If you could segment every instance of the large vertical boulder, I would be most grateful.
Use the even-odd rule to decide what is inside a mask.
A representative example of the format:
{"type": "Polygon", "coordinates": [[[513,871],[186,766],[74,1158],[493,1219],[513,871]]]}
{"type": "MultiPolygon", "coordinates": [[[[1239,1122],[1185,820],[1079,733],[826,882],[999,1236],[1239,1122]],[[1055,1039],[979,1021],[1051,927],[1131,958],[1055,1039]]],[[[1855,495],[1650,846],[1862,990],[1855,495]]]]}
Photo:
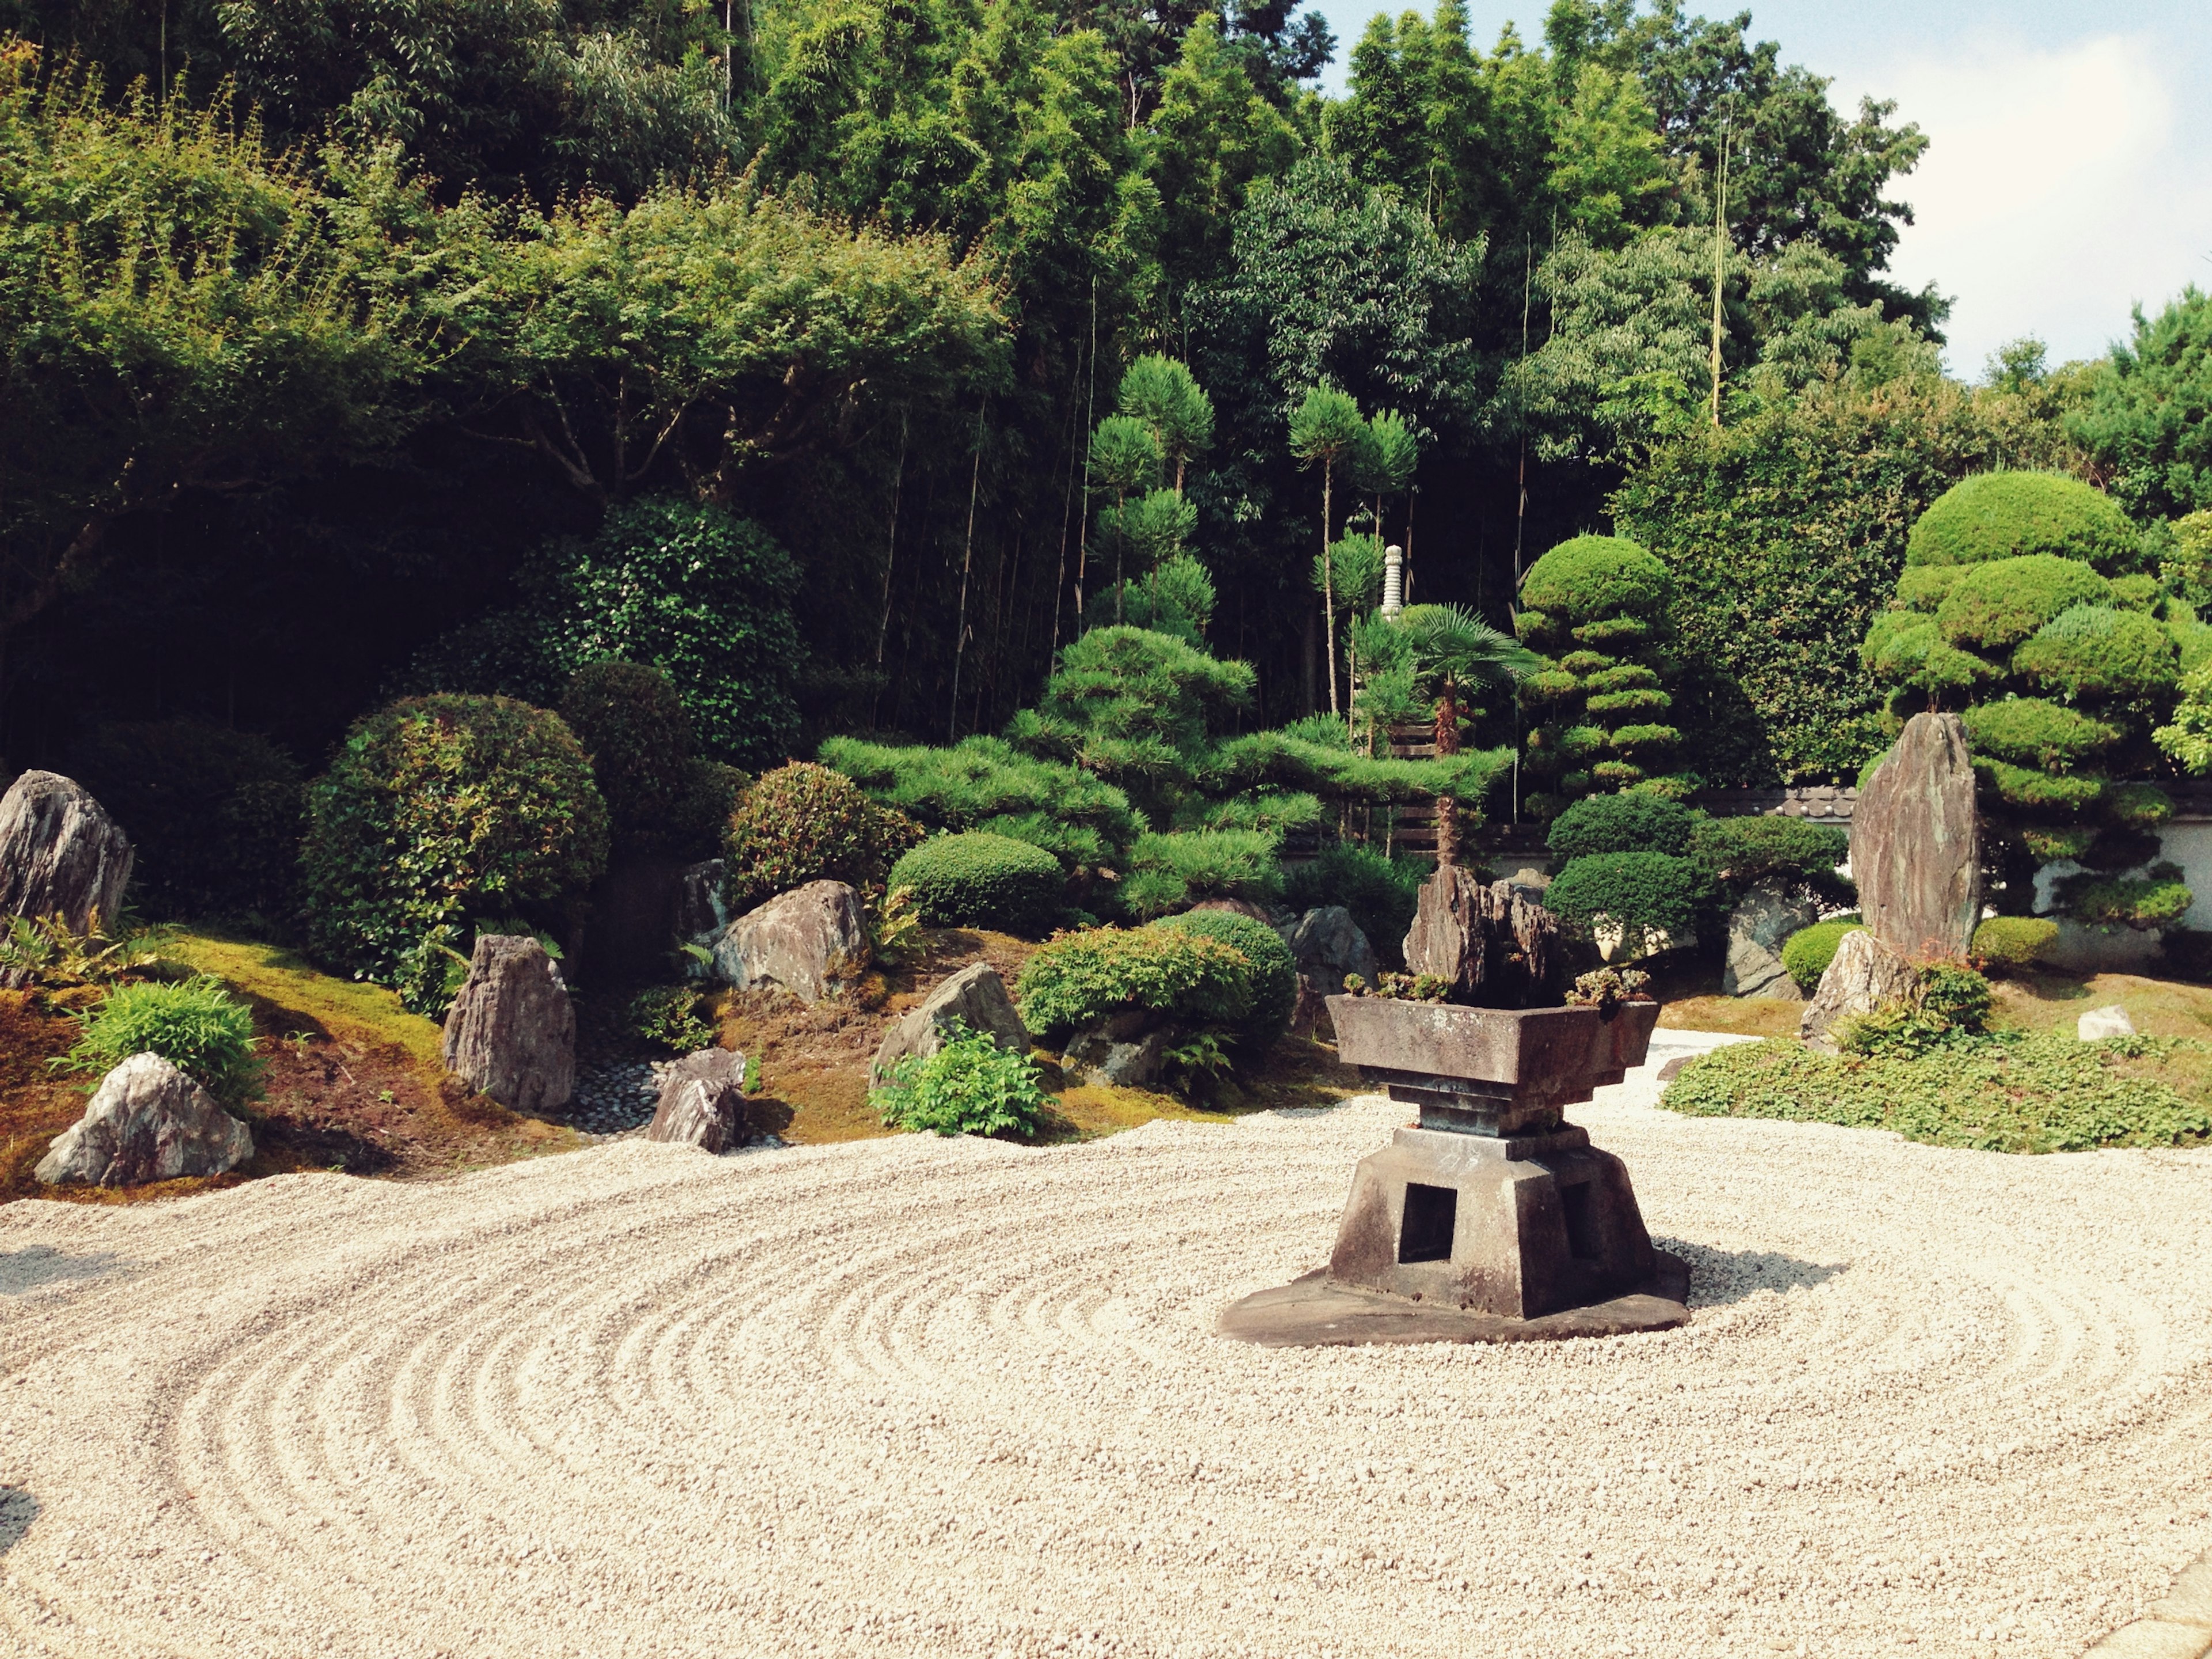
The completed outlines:
{"type": "Polygon", "coordinates": [[[205,1090],[169,1060],[149,1051],[131,1056],[104,1076],[82,1118],[57,1139],[33,1171],[36,1180],[52,1185],[76,1182],[114,1187],[224,1173],[252,1156],[254,1147],[248,1127],[225,1111],[205,1090]]]}
{"type": "Polygon", "coordinates": [[[811,882],[780,896],[731,922],[712,947],[715,974],[735,989],[743,990],[771,984],[781,986],[809,1006],[856,982],[866,968],[872,951],[859,893],[847,884],[826,879],[811,882]]]}
{"type": "Polygon", "coordinates": [[[1783,963],[1781,948],[1791,935],[1819,921],[1819,907],[1807,898],[1771,885],[1758,885],[1748,890],[1730,914],[1722,987],[1724,995],[1803,1001],[1804,994],[1783,963]]]}
{"type": "Polygon", "coordinates": [[[1965,728],[1956,714],[1920,714],[1907,723],[1897,743],[1861,789],[1850,830],[1851,870],[1858,888],[1863,918],[1875,939],[1908,960],[1966,954],[1981,910],[1981,860],[1973,777],[1965,728]]]}
{"type": "Polygon", "coordinates": [[[121,908],[134,860],[134,849],[119,826],[90,793],[70,778],[36,769],[21,775],[0,798],[0,916],[60,917],[79,933],[112,927],[121,908]]]}
{"type": "Polygon", "coordinates": [[[648,1140],[697,1146],[707,1152],[719,1153],[744,1143],[748,1128],[744,1084],[746,1056],[735,1051],[711,1048],[696,1052],[660,1068],[660,1088],[655,1115],[644,1136],[648,1140]]]}
{"type": "Polygon", "coordinates": [[[1813,1048],[1829,1054],[1838,1051],[1832,1030],[1843,1021],[1911,1002],[1918,994],[1918,975],[1911,963],[1864,928],[1845,933],[1800,1022],[1801,1036],[1813,1048]]]}
{"type": "Polygon", "coordinates": [[[1415,918],[1402,946],[1409,970],[1443,980],[1453,988],[1458,1000],[1478,1006],[1511,1007],[1531,1006],[1543,998],[1560,959],[1557,918],[1505,880],[1486,885],[1457,866],[1441,866],[1419,891],[1415,918]]]}
{"type": "Polygon", "coordinates": [[[1032,1039],[999,973],[988,963],[975,963],[939,982],[921,1005],[887,1028],[871,1066],[870,1086],[881,1086],[896,1064],[909,1057],[927,1057],[941,1050],[956,1020],[974,1032],[990,1036],[1000,1048],[1026,1055],[1032,1039]]]}
{"type": "Polygon", "coordinates": [[[442,1058],[448,1071],[474,1090],[518,1111],[538,1114],[567,1106],[574,1094],[575,1021],[570,997],[556,964],[536,939],[526,936],[479,935],[466,979],[445,1021],[442,1058]]]}
{"type": "Polygon", "coordinates": [[[1291,1026],[1297,1030],[1324,1030],[1324,1035],[1334,1036],[1325,999],[1344,993],[1347,978],[1356,977],[1372,986],[1380,970],[1372,945],[1345,906],[1324,906],[1308,910],[1293,923],[1287,923],[1279,929],[1295,960],[1298,976],[1298,994],[1291,1026]]]}

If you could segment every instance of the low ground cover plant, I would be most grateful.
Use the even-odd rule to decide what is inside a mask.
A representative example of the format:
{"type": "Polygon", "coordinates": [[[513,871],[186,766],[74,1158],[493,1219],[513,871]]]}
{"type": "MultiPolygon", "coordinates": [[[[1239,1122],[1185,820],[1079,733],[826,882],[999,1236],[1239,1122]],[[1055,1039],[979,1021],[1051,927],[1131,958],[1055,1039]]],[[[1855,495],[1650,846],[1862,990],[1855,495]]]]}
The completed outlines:
{"type": "Polygon", "coordinates": [[[933,1055],[908,1057],[894,1066],[889,1082],[870,1091],[870,1101],[887,1126],[902,1130],[941,1134],[1033,1134],[1040,1127],[1048,1105],[1037,1067],[1025,1056],[1001,1048],[989,1034],[975,1032],[956,1020],[945,1044],[933,1055]]]}
{"type": "Polygon", "coordinates": [[[927,924],[939,927],[974,927],[1033,936],[1048,926],[1062,905],[1064,881],[1060,863],[1051,853],[1028,842],[990,832],[974,831],[933,837],[902,854],[888,878],[890,890],[909,890],[915,908],[927,924]]]}
{"type": "Polygon", "coordinates": [[[137,1054],[152,1052],[169,1060],[225,1105],[238,1105],[258,1095],[262,1066],[256,1054],[252,1011],[210,975],[173,982],[145,981],[119,986],[80,1018],[83,1036],[64,1059],[72,1070],[103,1073],[137,1054]]]}

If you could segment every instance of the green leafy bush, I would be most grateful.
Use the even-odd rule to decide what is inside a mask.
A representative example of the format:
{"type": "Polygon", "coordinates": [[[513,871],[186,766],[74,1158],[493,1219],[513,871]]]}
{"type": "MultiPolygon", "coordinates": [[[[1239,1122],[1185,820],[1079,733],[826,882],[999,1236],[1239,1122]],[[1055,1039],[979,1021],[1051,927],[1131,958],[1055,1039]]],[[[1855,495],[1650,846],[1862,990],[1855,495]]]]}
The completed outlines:
{"type": "Polygon", "coordinates": [[[908,889],[923,921],[932,925],[986,927],[1018,933],[1040,933],[1062,905],[1063,876],[1060,863],[1050,853],[1027,842],[985,831],[934,836],[904,854],[892,868],[888,880],[892,890],[908,889]]]}
{"type": "Polygon", "coordinates": [[[688,718],[669,676],[659,667],[608,659],[585,665],[569,678],[558,711],[589,757],[617,844],[658,847],[689,781],[690,737],[688,718]]]}
{"type": "Polygon", "coordinates": [[[1560,871],[1547,888],[1544,904],[1568,927],[1587,937],[1601,916],[1623,927],[1632,943],[1643,931],[1661,930],[1680,939],[1692,931],[1707,889],[1704,872],[1688,859],[1656,852],[1601,853],[1573,860],[1560,871]]]}
{"type": "Polygon", "coordinates": [[[2049,553],[2091,566],[2107,574],[2121,574],[2135,561],[2140,536],[2118,503],[2088,484],[2058,473],[2000,471],[1966,477],[1939,496],[1916,521],[1906,545],[1908,566],[1971,565],[2033,553],[2049,553]]]}
{"type": "Polygon", "coordinates": [[[2062,878],[2054,891],[2060,908],[2068,915],[2087,925],[2112,927],[2124,926],[2141,932],[2160,928],[2176,922],[2191,908],[2194,896],[2177,866],[2167,863],[2154,866],[2146,877],[2113,878],[2090,873],[2062,878]]]}
{"type": "Polygon", "coordinates": [[[720,854],[732,817],[740,799],[754,781],[751,775],[735,767],[694,757],[684,767],[680,787],[670,810],[665,830],[665,847],[671,856],[700,861],[720,854]]]}
{"type": "Polygon", "coordinates": [[[1589,797],[1568,805],[1552,823],[1547,836],[1547,846],[1556,857],[1570,860],[1597,854],[1642,852],[1680,855],[1688,849],[1698,816],[1684,803],[1644,793],[1631,793],[1589,797]]]}
{"type": "Polygon", "coordinates": [[[1262,1050],[1286,1032],[1297,1002],[1298,980],[1296,958],[1275,929],[1257,919],[1233,912],[1195,910],[1153,922],[1151,928],[1216,940],[1237,951],[1251,965],[1251,1011],[1238,1025],[1241,1036],[1262,1050]]]}
{"type": "Polygon", "coordinates": [[[1974,565],[1963,573],[1936,612],[1938,629],[1950,644],[1996,655],[2010,650],[2074,605],[2105,605],[2110,599],[2110,586],[2086,564],[2067,558],[2039,553],[1974,565]]]}
{"type": "Polygon", "coordinates": [[[2057,922],[2044,917],[1999,916],[1983,921],[1973,933],[1971,954],[1985,973],[2015,974],[2022,972],[2039,963],[2056,940],[2059,931],[2057,922]]]}
{"type": "Polygon", "coordinates": [[[2145,711],[2160,705],[2175,689],[2179,677],[2178,656],[2171,636],[2155,620],[2142,613],[2081,604],[2061,613],[2017,648],[2013,659],[2014,671],[2042,687],[2061,692],[2069,701],[2107,702],[2145,711]]]}
{"type": "Polygon", "coordinates": [[[707,1000],[695,985],[668,985],[647,988],[633,996],[629,1009],[629,1028],[632,1035],[647,1043],[679,1054],[688,1054],[716,1044],[717,1027],[708,1016],[707,1000]]]}
{"type": "Polygon", "coordinates": [[[1284,867],[1284,901],[1299,912],[1335,904],[1346,908],[1382,960],[1396,962],[1416,911],[1419,888],[1432,871],[1426,860],[1403,855],[1392,860],[1369,848],[1346,843],[1330,843],[1312,860],[1284,867]]]}
{"type": "Polygon", "coordinates": [[[887,1126],[908,1132],[929,1132],[939,1134],[1033,1134],[1041,1126],[1048,1106],[1037,1067],[1025,1056],[1001,1048],[988,1033],[975,1033],[956,1019],[943,1046],[933,1055],[908,1057],[895,1065],[887,1084],[870,1091],[870,1103],[887,1126]]]}
{"type": "Polygon", "coordinates": [[[252,911],[274,917],[289,909],[304,813],[301,770],[289,755],[268,738],[190,720],[101,726],[71,755],[71,774],[115,817],[137,849],[131,884],[132,903],[149,915],[169,917],[252,911]]]}
{"type": "Polygon", "coordinates": [[[1839,901],[1855,890],[1837,870],[1849,855],[1849,836],[1843,829],[1776,814],[1722,817],[1701,817],[1692,827],[1686,854],[1721,890],[1737,896],[1758,884],[1775,884],[1822,902],[1839,901]]]}
{"type": "Polygon", "coordinates": [[[1961,714],[1972,750],[2020,765],[2047,771],[2066,772],[2089,762],[2121,738],[2120,728],[2074,709],[2037,697],[2012,697],[1971,707],[1961,714]]]}
{"type": "Polygon", "coordinates": [[[137,1053],[152,1052],[169,1060],[226,1106],[236,1106],[259,1095],[262,1065],[256,1054],[252,1012],[213,976],[203,975],[177,982],[146,981],[118,986],[80,1018],[82,1036],[64,1059],[74,1070],[106,1072],[137,1053]]]}
{"type": "Polygon", "coordinates": [[[1856,918],[1841,918],[1814,924],[1794,933],[1784,942],[1782,956],[1784,965],[1799,988],[1810,994],[1829,966],[1844,934],[1862,929],[1863,924],[1856,918]]]}
{"type": "Polygon", "coordinates": [[[1118,891],[1121,903],[1133,915],[1144,920],[1174,912],[1209,898],[1236,897],[1259,902],[1272,898],[1279,891],[1281,880],[1276,835],[1258,831],[1207,830],[1143,834],[1133,843],[1127,858],[1128,871],[1118,891]]]}
{"type": "Polygon", "coordinates": [[[1251,1017],[1255,997],[1255,966],[1242,951],[1215,939],[1150,927],[1135,931],[1102,927],[1056,937],[1031,956],[1019,974],[1015,997],[1025,1024],[1041,1036],[1060,1037],[1086,1028],[1114,1014],[1142,1008],[1201,1024],[1240,1024],[1251,1017]]]}
{"type": "Polygon", "coordinates": [[[877,805],[850,780],[824,767],[807,763],[793,763],[765,774],[745,791],[732,816],[725,837],[725,898],[732,913],[749,910],[776,895],[818,879],[839,880],[864,891],[881,890],[892,861],[923,839],[924,831],[903,815],[877,805]]]}
{"type": "Polygon", "coordinates": [[[609,837],[607,814],[581,748],[557,715],[505,698],[440,695],[398,701],[356,725],[325,774],[308,787],[309,827],[300,859],[309,941],[322,962],[356,976],[397,985],[417,1012],[440,1013],[443,975],[428,975],[428,959],[459,941],[471,914],[520,914],[534,921],[556,921],[605,870],[609,837]]]}
{"type": "Polygon", "coordinates": [[[2212,1133],[2212,1113],[2185,1098],[2161,1073],[2191,1081],[2203,1068],[2205,1044],[2136,1036],[2082,1043],[2069,1034],[1998,1032],[1918,1056],[1823,1055],[1790,1041],[1732,1045],[1692,1060],[1661,1097],[1665,1108],[1691,1115],[1768,1118],[1889,1129],[1913,1140],[1937,1145],[2022,1153],[2084,1151],[2104,1146],[2201,1146],[2212,1133]]]}

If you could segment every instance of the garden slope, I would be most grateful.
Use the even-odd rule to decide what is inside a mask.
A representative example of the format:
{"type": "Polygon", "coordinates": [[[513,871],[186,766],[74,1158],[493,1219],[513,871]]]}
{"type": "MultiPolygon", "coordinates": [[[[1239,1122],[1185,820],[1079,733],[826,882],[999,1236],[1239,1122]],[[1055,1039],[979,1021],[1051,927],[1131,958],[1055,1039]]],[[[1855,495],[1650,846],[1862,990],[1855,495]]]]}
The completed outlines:
{"type": "Polygon", "coordinates": [[[1322,1259],[1353,1161],[1405,1115],[1370,1097],[1334,1110],[1177,1124],[1045,1150],[921,1136],[710,1158],[689,1149],[625,1142],[426,1185],[292,1175],[170,1205],[117,1209],[22,1203],[0,1211],[0,1655],[457,1655],[1168,1653],[1763,1653],[1981,1655],[1999,1630],[2018,1659],[2072,1659],[2212,1540],[2203,1447],[2212,1437],[2211,1153],[2130,1152],[2017,1159],[1817,1126],[1685,1120],[1626,1103],[1577,1113],[1629,1161],[1658,1241],[1693,1264],[1693,1323],[1654,1337],[1505,1347],[1262,1352],[1210,1334],[1221,1305],[1322,1259]]]}

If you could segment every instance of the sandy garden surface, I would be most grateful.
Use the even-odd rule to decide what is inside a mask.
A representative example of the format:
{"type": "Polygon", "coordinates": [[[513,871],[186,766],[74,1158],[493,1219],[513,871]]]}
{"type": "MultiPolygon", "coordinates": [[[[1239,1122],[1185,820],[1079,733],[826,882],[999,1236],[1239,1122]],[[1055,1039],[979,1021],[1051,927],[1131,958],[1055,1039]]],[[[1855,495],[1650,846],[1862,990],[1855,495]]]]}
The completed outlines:
{"type": "Polygon", "coordinates": [[[2075,1655],[2151,1599],[2212,1537],[2212,1153],[2123,1152],[2030,1158],[1936,1149],[1861,1130],[1673,1117],[1634,1082],[1574,1115],[1629,1161],[1655,1237],[1693,1264],[1693,1324],[1660,1336],[1502,1347],[1259,1352],[1209,1334],[1220,1305],[1322,1261],[1355,1161],[1407,1115],[1383,1100],[1216,1124],[1170,1122],[1045,1151],[917,1137],[733,1155],[621,1142],[424,1186],[291,1175],[172,1204],[113,1209],[28,1202],[0,1208],[0,1655],[547,1655],[844,1654],[2075,1655]]]}

